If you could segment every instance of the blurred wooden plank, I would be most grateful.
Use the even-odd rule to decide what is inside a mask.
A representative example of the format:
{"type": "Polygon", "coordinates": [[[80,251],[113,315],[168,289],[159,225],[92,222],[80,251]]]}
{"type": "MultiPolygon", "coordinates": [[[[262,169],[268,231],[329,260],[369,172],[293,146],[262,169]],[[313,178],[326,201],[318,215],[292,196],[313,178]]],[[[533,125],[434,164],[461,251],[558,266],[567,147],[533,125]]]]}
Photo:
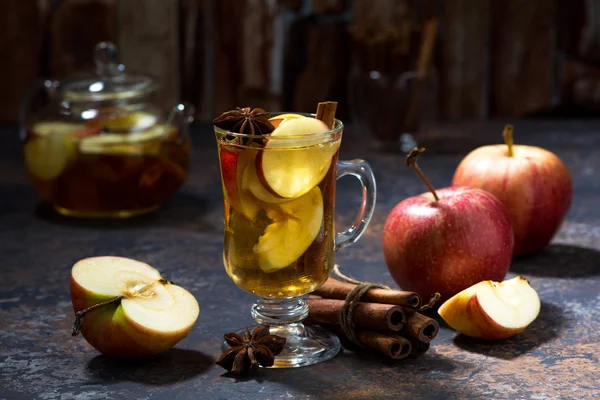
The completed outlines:
{"type": "Polygon", "coordinates": [[[504,0],[499,2],[492,2],[493,25],[491,51],[491,114],[495,117],[510,117],[522,115],[551,107],[552,103],[554,79],[553,73],[556,52],[555,41],[556,30],[555,23],[556,2],[544,0],[504,0]]]}
{"type": "Polygon", "coordinates": [[[446,118],[481,118],[487,115],[487,89],[486,91],[489,39],[489,24],[490,0],[455,0],[444,3],[441,41],[441,48],[439,72],[439,104],[440,116],[446,118]]]}
{"type": "Polygon", "coordinates": [[[94,68],[93,55],[94,46],[101,41],[114,41],[116,37],[115,16],[115,0],[74,0],[61,2],[49,17],[50,44],[48,66],[48,74],[54,78],[62,78],[75,72],[94,68]]]}
{"type": "Polygon", "coordinates": [[[586,0],[557,0],[557,15],[561,17],[557,19],[557,48],[568,56],[578,56],[580,52],[580,46],[586,22],[586,3],[589,4],[586,0]]]}
{"type": "Polygon", "coordinates": [[[329,13],[340,13],[345,11],[347,4],[346,0],[311,0],[311,10],[317,15],[329,13]]]}
{"type": "Polygon", "coordinates": [[[562,64],[560,73],[561,87],[561,105],[567,107],[578,108],[576,107],[592,110],[600,110],[600,67],[587,64],[580,61],[570,60],[562,64]]]}
{"type": "Polygon", "coordinates": [[[180,99],[180,64],[178,0],[128,0],[117,2],[117,10],[118,42],[120,57],[120,61],[126,65],[128,69],[152,75],[158,80],[159,86],[157,102],[165,110],[172,108],[180,99]]]}
{"type": "Polygon", "coordinates": [[[285,108],[299,112],[315,112],[318,102],[330,100],[339,102],[336,116],[344,119],[347,114],[347,80],[350,62],[349,41],[345,22],[336,22],[330,21],[319,23],[309,18],[296,21],[290,28],[290,34],[284,63],[285,78],[284,91],[287,91],[288,101],[285,108]]]}
{"type": "Polygon", "coordinates": [[[214,95],[215,115],[238,106],[260,107],[269,110],[280,109],[280,99],[274,84],[274,66],[273,57],[275,23],[278,17],[277,13],[281,10],[275,3],[268,0],[222,0],[214,4],[215,21],[227,21],[215,24],[214,49],[215,53],[214,68],[214,80],[215,90],[214,95]]]}
{"type": "MultiPolygon", "coordinates": [[[[581,15],[580,17],[581,29],[578,43],[577,44],[577,51],[576,55],[580,58],[597,64],[600,63],[600,2],[591,0],[593,1],[585,1],[581,6],[582,10],[580,10],[581,15]]],[[[568,7],[572,8],[579,2],[575,1],[573,3],[569,3],[568,7]]],[[[573,30],[578,26],[574,24],[578,21],[572,21],[573,30]]]]}
{"type": "Polygon", "coordinates": [[[352,24],[363,27],[386,29],[393,26],[400,26],[408,20],[415,20],[415,12],[417,0],[356,0],[353,2],[352,15],[352,24]]]}
{"type": "Polygon", "coordinates": [[[24,90],[40,73],[40,65],[42,37],[42,29],[36,0],[22,0],[20,1],[0,1],[0,24],[4,33],[0,37],[0,47],[3,53],[3,58],[0,64],[0,91],[2,95],[0,99],[0,121],[5,122],[18,120],[18,107],[24,90]]]}
{"type": "Polygon", "coordinates": [[[181,50],[181,73],[180,86],[181,100],[193,104],[196,110],[196,119],[200,121],[209,121],[213,119],[212,100],[212,53],[213,31],[214,27],[212,9],[212,0],[180,0],[180,33],[179,42],[181,50]]]}

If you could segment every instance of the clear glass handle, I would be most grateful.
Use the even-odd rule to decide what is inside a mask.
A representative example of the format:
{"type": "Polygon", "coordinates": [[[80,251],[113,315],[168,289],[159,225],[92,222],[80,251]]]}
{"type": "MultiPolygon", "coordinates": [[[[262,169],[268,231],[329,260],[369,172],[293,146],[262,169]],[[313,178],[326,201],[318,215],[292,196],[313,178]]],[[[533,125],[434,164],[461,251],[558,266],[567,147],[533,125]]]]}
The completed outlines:
{"type": "Polygon", "coordinates": [[[339,161],[337,165],[336,175],[336,179],[349,175],[356,177],[361,182],[362,190],[362,200],[360,209],[351,227],[347,230],[337,234],[335,242],[335,250],[337,251],[352,244],[360,238],[366,229],[372,217],[375,208],[376,198],[376,184],[372,169],[366,161],[358,159],[350,161],[339,161]]]}
{"type": "Polygon", "coordinates": [[[184,103],[180,103],[173,107],[167,118],[166,124],[171,125],[177,126],[180,139],[187,140],[190,136],[189,128],[191,124],[194,120],[195,108],[191,103],[185,102],[184,103]]]}

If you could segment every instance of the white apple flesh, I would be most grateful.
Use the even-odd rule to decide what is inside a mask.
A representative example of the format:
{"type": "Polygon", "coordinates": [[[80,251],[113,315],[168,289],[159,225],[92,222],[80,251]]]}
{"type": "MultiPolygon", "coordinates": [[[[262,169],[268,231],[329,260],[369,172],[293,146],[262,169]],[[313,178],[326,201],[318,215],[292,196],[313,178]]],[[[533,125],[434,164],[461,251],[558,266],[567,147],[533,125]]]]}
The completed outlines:
{"type": "Polygon", "coordinates": [[[266,227],[265,231],[254,248],[254,252],[257,254],[260,268],[266,272],[273,272],[286,267],[295,262],[309,247],[317,236],[322,225],[323,213],[323,200],[320,188],[315,186],[309,193],[297,199],[279,205],[278,209],[272,208],[267,209],[267,216],[274,221],[266,227]]]}
{"type": "Polygon", "coordinates": [[[127,258],[106,256],[87,258],[79,261],[72,267],[70,286],[71,295],[74,311],[80,312],[100,303],[114,299],[120,299],[113,303],[98,307],[85,315],[81,328],[81,332],[85,339],[95,348],[106,355],[122,357],[134,357],[149,356],[161,353],[171,348],[189,333],[199,314],[199,306],[194,296],[184,289],[163,279],[159,272],[147,264],[127,258]]]}
{"type": "Polygon", "coordinates": [[[473,338],[488,340],[500,340],[508,338],[521,332],[536,319],[540,311],[540,300],[538,295],[525,278],[519,276],[502,282],[494,282],[490,280],[480,282],[460,292],[442,304],[438,311],[439,315],[454,329],[461,333],[473,338]]]}
{"type": "Polygon", "coordinates": [[[258,154],[256,161],[256,172],[261,184],[275,196],[290,199],[299,197],[307,193],[323,179],[329,168],[332,159],[339,147],[339,141],[332,142],[320,136],[313,135],[329,131],[328,126],[321,121],[313,118],[295,118],[283,123],[271,133],[263,151],[258,154]]]}

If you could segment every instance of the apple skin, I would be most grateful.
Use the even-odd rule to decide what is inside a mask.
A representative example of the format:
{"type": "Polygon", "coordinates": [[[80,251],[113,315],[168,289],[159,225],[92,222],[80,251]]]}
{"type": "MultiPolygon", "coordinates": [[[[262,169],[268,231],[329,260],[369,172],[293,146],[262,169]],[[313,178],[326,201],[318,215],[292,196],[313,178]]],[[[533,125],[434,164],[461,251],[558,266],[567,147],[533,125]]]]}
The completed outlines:
{"type": "Polygon", "coordinates": [[[238,178],[237,169],[240,150],[224,146],[219,150],[219,155],[222,178],[223,191],[230,203],[235,202],[239,199],[238,188],[238,178]]]}
{"type": "Polygon", "coordinates": [[[500,284],[527,285],[529,291],[533,293],[528,304],[524,304],[520,305],[520,309],[527,307],[535,311],[531,312],[531,317],[523,326],[517,327],[512,327],[504,326],[497,322],[487,313],[482,305],[478,296],[484,290],[494,291],[493,286],[497,285],[497,282],[485,281],[479,283],[460,292],[448,300],[439,308],[438,313],[452,328],[461,333],[472,338],[487,340],[502,340],[516,335],[521,332],[538,316],[540,308],[540,301],[538,296],[529,285],[527,279],[519,276],[500,284]]]}
{"type": "Polygon", "coordinates": [[[483,280],[502,281],[509,269],[513,250],[513,234],[508,213],[500,201],[484,190],[461,187],[449,187],[437,191],[440,201],[435,201],[431,192],[408,198],[397,204],[387,217],[383,233],[383,250],[386,263],[393,278],[402,289],[418,292],[426,302],[436,292],[440,293],[442,301],[483,280]]]}
{"type": "MultiPolygon", "coordinates": [[[[191,328],[161,336],[157,331],[151,331],[128,318],[119,304],[111,304],[92,311],[85,316],[81,329],[81,333],[88,343],[104,354],[115,357],[145,357],[162,353],[170,349],[187,336],[191,328]]],[[[70,282],[70,290],[73,307],[75,313],[91,306],[110,299],[109,297],[97,296],[86,290],[71,277],[70,282]]],[[[184,290],[178,287],[174,287],[178,290],[184,290]]]]}
{"type": "Polygon", "coordinates": [[[467,155],[461,162],[455,172],[452,183],[453,186],[466,186],[486,190],[498,198],[506,207],[510,216],[515,238],[514,256],[530,254],[537,252],[546,246],[554,236],[568,212],[571,204],[573,191],[570,173],[562,161],[553,153],[538,147],[519,145],[513,145],[514,156],[509,157],[506,144],[479,147],[467,155]]]}

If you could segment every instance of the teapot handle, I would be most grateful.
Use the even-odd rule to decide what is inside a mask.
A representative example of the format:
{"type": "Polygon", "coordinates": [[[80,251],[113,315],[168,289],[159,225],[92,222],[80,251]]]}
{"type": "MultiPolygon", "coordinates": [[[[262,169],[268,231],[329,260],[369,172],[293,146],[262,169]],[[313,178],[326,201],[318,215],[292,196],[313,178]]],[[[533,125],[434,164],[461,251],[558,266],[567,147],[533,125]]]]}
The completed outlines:
{"type": "Polygon", "coordinates": [[[31,83],[26,89],[21,99],[18,112],[19,126],[20,127],[19,132],[22,140],[26,140],[26,128],[27,118],[35,101],[40,93],[45,93],[50,98],[54,97],[56,91],[60,85],[60,82],[56,80],[42,79],[38,79],[31,83]]]}
{"type": "Polygon", "coordinates": [[[173,107],[167,118],[167,125],[173,125],[177,126],[178,130],[177,131],[180,139],[185,141],[190,138],[189,128],[191,124],[194,120],[195,108],[192,104],[187,102],[182,102],[173,107]]]}

